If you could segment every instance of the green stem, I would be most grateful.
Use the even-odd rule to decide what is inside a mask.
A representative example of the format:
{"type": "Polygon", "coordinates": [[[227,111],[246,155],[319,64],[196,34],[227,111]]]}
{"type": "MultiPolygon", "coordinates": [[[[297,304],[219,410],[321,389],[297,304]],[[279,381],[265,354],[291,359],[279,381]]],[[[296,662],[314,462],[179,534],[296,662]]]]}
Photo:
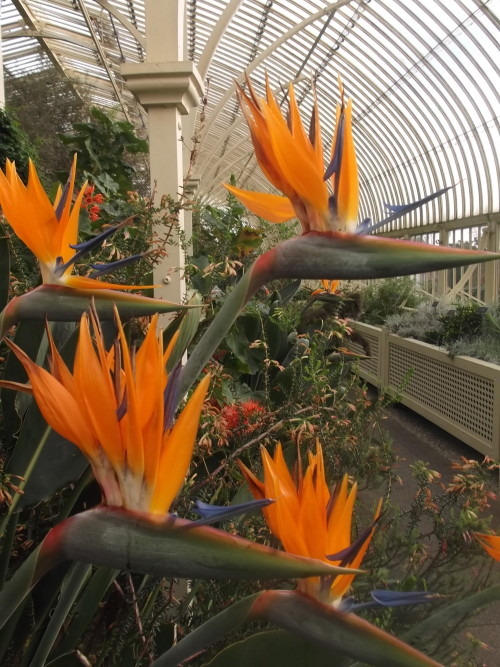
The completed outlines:
{"type": "Polygon", "coordinates": [[[251,286],[252,271],[254,264],[244,275],[226,298],[220,309],[190,356],[182,372],[178,396],[182,399],[201,372],[229,330],[241,311],[255,291],[251,286]]]}
{"type": "Polygon", "coordinates": [[[17,517],[13,516],[9,522],[7,528],[7,530],[3,538],[2,550],[0,556],[0,592],[4,585],[10,559],[12,546],[16,533],[17,526],[18,524],[17,517]]]}
{"type": "Polygon", "coordinates": [[[63,583],[62,592],[58,603],[30,664],[30,667],[40,667],[45,664],[47,658],[56,640],[62,626],[66,620],[69,612],[91,571],[92,566],[82,563],[76,563],[68,575],[67,580],[63,583]]]}
{"type": "Polygon", "coordinates": [[[80,495],[83,490],[94,477],[89,465],[84,471],[76,483],[65,503],[54,524],[56,525],[68,517],[80,495]]]}
{"type": "Polygon", "coordinates": [[[44,540],[28,557],[4,586],[0,594],[0,627],[1,629],[43,575],[63,559],[57,534],[57,527],[52,529],[44,540]]]}
{"type": "Polygon", "coordinates": [[[59,657],[74,650],[90,622],[98,607],[101,603],[105,594],[109,587],[117,576],[120,571],[109,568],[102,567],[98,568],[86,586],[73,612],[71,622],[65,633],[63,638],[58,646],[57,655],[59,657]]]}
{"type": "Polygon", "coordinates": [[[7,512],[0,525],[0,536],[3,535],[11,516],[15,510],[23,494],[23,491],[32,473],[44,447],[51,431],[51,427],[47,426],[39,442],[27,468],[25,472],[22,480],[18,486],[19,491],[15,494],[7,512]]]}

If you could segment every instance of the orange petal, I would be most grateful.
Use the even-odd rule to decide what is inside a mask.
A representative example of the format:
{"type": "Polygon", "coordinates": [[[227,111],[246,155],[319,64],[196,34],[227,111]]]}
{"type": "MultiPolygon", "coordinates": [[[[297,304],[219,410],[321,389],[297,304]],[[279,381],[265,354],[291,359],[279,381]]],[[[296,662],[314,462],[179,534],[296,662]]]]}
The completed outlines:
{"type": "Polygon", "coordinates": [[[48,424],[63,437],[77,445],[91,460],[95,457],[97,443],[81,411],[78,403],[68,390],[59,383],[52,375],[32,361],[21,349],[9,340],[4,340],[17,357],[24,367],[31,383],[34,395],[41,413],[48,424]]]}
{"type": "Polygon", "coordinates": [[[293,137],[285,123],[275,117],[266,105],[263,110],[266,119],[274,153],[276,158],[278,169],[289,186],[299,197],[312,205],[317,211],[324,212],[328,211],[328,190],[323,178],[323,169],[319,169],[312,148],[307,152],[303,150],[301,144],[293,137]]]}
{"type": "Polygon", "coordinates": [[[78,397],[87,420],[91,425],[99,443],[112,465],[118,468],[123,465],[124,457],[120,430],[116,413],[117,408],[113,385],[107,367],[107,360],[104,369],[95,351],[89,329],[88,318],[85,314],[81,319],[79,338],[75,358],[73,375],[78,391],[78,397]]]}
{"type": "MultiPolygon", "coordinates": [[[[356,575],[340,575],[336,577],[332,585],[331,590],[334,597],[342,597],[351,585],[353,580],[356,575]]],[[[353,560],[348,565],[354,569],[358,569],[360,566],[376,529],[375,523],[353,560]]],[[[382,504],[382,499],[380,499],[374,515],[374,522],[380,515],[382,504]]]]}
{"type": "Polygon", "coordinates": [[[494,560],[500,561],[500,536],[475,533],[475,536],[478,540],[481,545],[494,560]]]}
{"type": "Polygon", "coordinates": [[[274,223],[281,223],[296,217],[295,211],[291,202],[287,197],[266,193],[256,192],[240,189],[225,183],[224,186],[228,190],[251,211],[258,216],[274,223]]]}
{"type": "Polygon", "coordinates": [[[115,319],[118,330],[118,338],[120,343],[123,373],[123,379],[125,387],[126,405],[126,411],[120,422],[120,427],[124,450],[126,453],[128,469],[138,478],[143,476],[144,472],[144,447],[140,417],[138,410],[137,398],[135,380],[130,353],[120,318],[116,315],[115,319]]]}
{"type": "Polygon", "coordinates": [[[241,460],[237,459],[237,463],[249,487],[252,494],[256,500],[261,500],[266,498],[265,491],[265,486],[241,460]]]}
{"type": "Polygon", "coordinates": [[[62,282],[67,286],[76,289],[93,291],[102,289],[123,290],[139,290],[153,288],[153,285],[145,286],[147,285],[126,285],[111,283],[82,276],[70,275],[64,275],[62,282]]]}
{"type": "Polygon", "coordinates": [[[342,150],[342,157],[338,182],[338,189],[336,193],[338,215],[340,222],[345,223],[346,227],[343,231],[351,231],[357,222],[359,203],[359,191],[358,174],[355,151],[354,142],[352,134],[352,101],[348,100],[345,110],[344,138],[342,150]]]}
{"type": "Polygon", "coordinates": [[[163,513],[167,512],[173,500],[181,487],[191,460],[200,418],[201,411],[210,381],[208,373],[201,381],[193,393],[171,431],[164,436],[164,447],[161,456],[155,491],[150,506],[150,512],[155,513],[163,513]]]}

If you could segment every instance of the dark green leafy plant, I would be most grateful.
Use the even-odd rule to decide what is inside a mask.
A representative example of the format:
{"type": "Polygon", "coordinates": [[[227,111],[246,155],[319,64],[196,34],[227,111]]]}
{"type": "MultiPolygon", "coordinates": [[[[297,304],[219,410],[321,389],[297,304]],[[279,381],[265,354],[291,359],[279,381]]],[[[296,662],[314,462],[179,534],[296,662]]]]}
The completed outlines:
{"type": "Polygon", "coordinates": [[[362,289],[362,312],[361,319],[368,324],[379,325],[384,324],[389,316],[400,313],[403,308],[415,308],[424,301],[425,297],[418,290],[413,279],[408,276],[403,276],[379,281],[368,287],[362,289]]]}
{"type": "MultiPolygon", "coordinates": [[[[72,123],[87,120],[89,107],[86,101],[86,91],[84,87],[77,88],[64,73],[49,65],[42,69],[19,76],[5,76],[5,88],[7,109],[15,114],[23,130],[36,150],[38,171],[42,181],[46,187],[50,187],[57,179],[57,174],[68,166],[71,160],[68,156],[67,150],[61,143],[57,135],[71,130],[72,123]]],[[[67,171],[62,178],[66,179],[67,171]]]]}
{"type": "Polygon", "coordinates": [[[37,151],[27,134],[22,128],[14,113],[6,109],[0,109],[0,166],[3,170],[7,159],[16,163],[17,170],[21,177],[26,181],[28,173],[28,163],[30,158],[36,161],[37,157],[37,151]]]}
{"type": "Polygon", "coordinates": [[[137,189],[137,179],[143,183],[148,182],[148,173],[144,162],[141,166],[141,173],[136,169],[131,162],[130,156],[143,154],[147,153],[148,147],[147,141],[138,137],[133,126],[127,121],[115,121],[97,107],[90,109],[91,120],[87,122],[78,122],[73,124],[73,132],[69,134],[60,134],[59,138],[64,145],[68,147],[71,154],[76,152],[78,156],[78,171],[101,187],[101,181],[103,186],[110,185],[112,181],[117,184],[117,189],[123,197],[128,191],[137,189]]]}

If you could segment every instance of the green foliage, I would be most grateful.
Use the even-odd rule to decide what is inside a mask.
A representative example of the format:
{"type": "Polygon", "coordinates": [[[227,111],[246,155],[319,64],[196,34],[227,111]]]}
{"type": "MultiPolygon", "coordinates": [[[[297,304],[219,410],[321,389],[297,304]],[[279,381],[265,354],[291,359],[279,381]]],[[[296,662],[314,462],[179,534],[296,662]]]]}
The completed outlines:
{"type": "Polygon", "coordinates": [[[389,316],[399,313],[404,308],[416,308],[425,298],[418,290],[413,279],[408,276],[392,278],[379,281],[370,286],[363,289],[362,294],[362,320],[368,324],[377,325],[384,324],[389,316]]]}
{"type": "Polygon", "coordinates": [[[440,311],[428,304],[422,304],[418,309],[397,314],[388,317],[385,323],[385,325],[391,333],[395,333],[404,338],[414,338],[432,344],[439,345],[442,340],[443,323],[441,317],[440,311]]]}
{"type": "Polygon", "coordinates": [[[441,340],[443,345],[448,345],[455,342],[460,338],[467,337],[472,338],[481,334],[482,330],[482,314],[479,309],[479,306],[473,303],[466,303],[457,303],[452,310],[441,316],[442,328],[441,340]]]}
{"type": "MultiPolygon", "coordinates": [[[[121,195],[126,196],[127,192],[135,189],[133,180],[138,176],[137,171],[131,163],[129,156],[146,153],[148,149],[147,141],[136,136],[134,128],[128,121],[115,121],[97,107],[90,109],[91,121],[73,123],[73,132],[58,135],[64,145],[68,147],[71,154],[76,152],[78,156],[78,171],[87,178],[101,186],[109,185],[112,180],[117,185],[117,190],[121,195]]],[[[138,175],[144,180],[145,173],[138,175]]]]}
{"type": "MultiPolygon", "coordinates": [[[[214,288],[220,294],[225,292],[228,287],[234,283],[244,267],[248,267],[255,258],[257,250],[261,247],[264,236],[263,226],[252,227],[245,217],[245,209],[233,195],[228,192],[224,206],[205,206],[195,207],[193,217],[192,255],[190,259],[189,276],[194,288],[207,297],[214,288]]],[[[231,177],[231,184],[235,184],[234,177],[231,177]]]]}
{"type": "Polygon", "coordinates": [[[4,170],[7,159],[16,163],[17,172],[25,182],[28,174],[28,163],[30,158],[34,160],[37,158],[37,153],[33,144],[27,134],[22,128],[14,113],[5,109],[0,109],[0,167],[4,170]]]}
{"type": "MultiPolygon", "coordinates": [[[[446,611],[450,605],[449,596],[453,599],[467,598],[470,594],[487,586],[491,575],[490,563],[486,561],[476,541],[470,538],[476,532],[488,531],[490,519],[489,510],[495,496],[491,488],[499,467],[490,461],[480,462],[463,458],[451,466],[454,473],[446,481],[424,461],[416,461],[411,467],[414,480],[414,489],[407,506],[399,507],[390,502],[385,506],[383,526],[375,535],[373,548],[363,563],[370,571],[367,577],[355,579],[357,595],[365,596],[370,589],[383,588],[405,591],[427,590],[439,594],[430,609],[428,605],[413,607],[375,608],[367,613],[368,618],[385,629],[389,628],[398,636],[413,635],[412,629],[432,614],[446,611]]],[[[457,625],[449,626],[444,634],[441,623],[429,627],[420,637],[420,646],[425,647],[434,658],[445,664],[473,665],[478,663],[472,658],[479,644],[459,647],[456,633],[457,625]],[[461,662],[454,662],[462,652],[461,662]]],[[[464,623],[465,613],[460,618],[464,623]]]]}
{"type": "Polygon", "coordinates": [[[88,107],[86,103],[86,94],[84,88],[76,89],[65,74],[51,65],[43,69],[20,76],[6,76],[5,83],[7,109],[15,114],[23,130],[27,135],[32,145],[36,148],[37,160],[37,169],[43,183],[49,186],[57,179],[57,173],[70,166],[67,151],[58,138],[58,134],[70,131],[72,123],[86,120],[88,116],[88,107]]]}
{"type": "Polygon", "coordinates": [[[417,309],[388,317],[385,324],[389,331],[404,337],[410,337],[428,343],[446,347],[451,356],[464,355],[484,360],[493,363],[500,364],[500,309],[496,307],[485,312],[483,308],[474,303],[459,302],[451,309],[444,313],[440,308],[424,304],[417,309]]]}

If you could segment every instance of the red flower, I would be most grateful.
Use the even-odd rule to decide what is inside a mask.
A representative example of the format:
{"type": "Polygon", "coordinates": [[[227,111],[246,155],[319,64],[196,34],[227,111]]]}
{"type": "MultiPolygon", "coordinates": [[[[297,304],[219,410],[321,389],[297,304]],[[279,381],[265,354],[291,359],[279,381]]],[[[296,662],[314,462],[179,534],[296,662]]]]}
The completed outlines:
{"type": "Polygon", "coordinates": [[[224,425],[228,431],[241,430],[245,433],[249,433],[253,431],[260,425],[262,418],[267,412],[265,408],[258,402],[253,400],[249,400],[243,403],[227,405],[222,408],[221,415],[224,425]]]}

